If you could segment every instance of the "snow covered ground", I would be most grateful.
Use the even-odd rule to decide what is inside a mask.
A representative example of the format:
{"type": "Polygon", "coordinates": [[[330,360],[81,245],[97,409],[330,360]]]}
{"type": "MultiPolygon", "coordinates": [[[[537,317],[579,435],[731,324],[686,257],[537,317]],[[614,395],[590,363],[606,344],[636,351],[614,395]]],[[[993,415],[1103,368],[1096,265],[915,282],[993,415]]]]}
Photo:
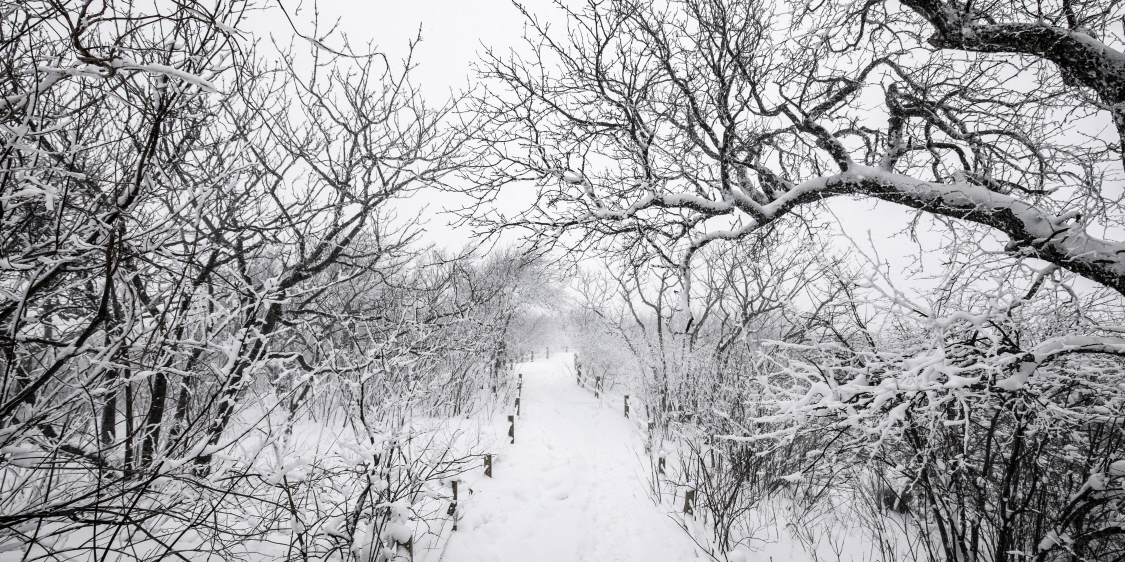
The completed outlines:
{"type": "Polygon", "coordinates": [[[515,427],[515,444],[494,462],[493,479],[483,478],[472,483],[472,492],[461,501],[459,529],[451,535],[441,562],[555,562],[671,561],[710,560],[672,519],[647,496],[644,475],[642,438],[619,410],[601,406],[591,393],[578,387],[572,369],[572,354],[556,354],[549,359],[520,366],[524,381],[521,412],[515,427]]]}

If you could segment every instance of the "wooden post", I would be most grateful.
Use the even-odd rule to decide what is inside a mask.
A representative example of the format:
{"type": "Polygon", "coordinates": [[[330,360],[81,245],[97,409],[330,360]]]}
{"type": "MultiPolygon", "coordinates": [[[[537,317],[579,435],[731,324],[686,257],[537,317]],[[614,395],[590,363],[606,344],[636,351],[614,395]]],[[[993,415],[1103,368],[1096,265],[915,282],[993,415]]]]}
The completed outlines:
{"type": "Polygon", "coordinates": [[[596,398],[600,397],[601,381],[601,376],[596,377],[594,392],[596,398]]]}
{"type": "Polygon", "coordinates": [[[511,444],[514,444],[514,415],[508,415],[507,418],[511,425],[510,426],[508,434],[511,439],[511,444]]]}
{"type": "Polygon", "coordinates": [[[695,498],[695,490],[688,490],[685,495],[685,502],[684,504],[683,513],[689,515],[694,516],[694,512],[693,505],[695,498]]]}
{"type": "Polygon", "coordinates": [[[484,476],[492,478],[492,454],[484,454],[484,476]]]}
{"type": "Polygon", "coordinates": [[[516,414],[515,415],[519,416],[520,414],[520,397],[517,396],[515,399],[515,410],[516,414]]]}
{"type": "Polygon", "coordinates": [[[665,474],[665,457],[661,456],[663,457],[659,457],[658,464],[658,470],[660,474],[665,474]]]}
{"type": "Polygon", "coordinates": [[[453,518],[452,530],[457,531],[457,524],[456,511],[458,496],[458,481],[454,479],[451,483],[452,487],[452,500],[447,511],[447,515],[453,518]]]}
{"type": "Polygon", "coordinates": [[[624,417],[627,418],[629,417],[629,395],[624,395],[624,417]]]}

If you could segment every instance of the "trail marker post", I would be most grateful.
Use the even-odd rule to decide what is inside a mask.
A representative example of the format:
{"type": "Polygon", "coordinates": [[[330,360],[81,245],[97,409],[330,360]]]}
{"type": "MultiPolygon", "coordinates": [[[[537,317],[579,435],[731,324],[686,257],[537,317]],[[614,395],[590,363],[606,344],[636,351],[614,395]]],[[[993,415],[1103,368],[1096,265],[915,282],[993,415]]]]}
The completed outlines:
{"type": "Polygon", "coordinates": [[[447,511],[447,515],[453,518],[452,530],[457,531],[457,524],[456,511],[458,496],[458,481],[454,479],[451,483],[452,487],[452,500],[447,511]]]}
{"type": "Polygon", "coordinates": [[[515,415],[518,416],[520,415],[520,397],[517,396],[515,399],[515,415]]]}
{"type": "Polygon", "coordinates": [[[409,556],[409,560],[413,562],[414,558],[413,537],[410,537],[407,542],[403,543],[395,543],[399,546],[405,548],[409,556]]]}
{"type": "Polygon", "coordinates": [[[511,439],[510,444],[514,444],[514,415],[508,415],[507,418],[511,425],[510,426],[508,434],[511,439]]]}
{"type": "Polygon", "coordinates": [[[629,418],[629,395],[624,395],[624,416],[625,418],[629,418]]]}
{"type": "Polygon", "coordinates": [[[658,461],[658,470],[660,474],[665,474],[665,457],[661,456],[658,461]]]}
{"type": "Polygon", "coordinates": [[[596,377],[596,378],[594,390],[595,398],[601,397],[600,396],[601,382],[602,378],[601,376],[596,377]]]}
{"type": "Polygon", "coordinates": [[[492,454],[485,454],[484,459],[484,475],[491,478],[493,476],[492,471],[492,454]]]}

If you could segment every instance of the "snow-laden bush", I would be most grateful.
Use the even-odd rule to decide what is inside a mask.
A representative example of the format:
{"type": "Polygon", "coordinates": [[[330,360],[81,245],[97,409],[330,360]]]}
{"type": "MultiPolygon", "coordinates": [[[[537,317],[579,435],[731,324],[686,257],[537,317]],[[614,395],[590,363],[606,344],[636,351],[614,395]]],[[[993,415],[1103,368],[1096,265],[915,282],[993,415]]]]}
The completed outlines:
{"type": "MultiPolygon", "coordinates": [[[[729,347],[729,321],[719,303],[731,298],[731,286],[693,282],[695,310],[686,330],[674,305],[650,315],[612,316],[603,305],[601,314],[634,355],[638,385],[660,430],[654,437],[653,455],[674,459],[654,491],[696,491],[696,513],[707,520],[719,552],[752,542],[763,511],[780,510],[797,539],[831,531],[830,521],[857,521],[867,529],[870,555],[889,560],[908,556],[989,561],[1007,560],[1016,552],[1042,560],[1104,560],[1120,556],[1125,545],[1125,479],[1114,468],[1125,455],[1125,367],[1112,325],[1122,308],[1115,297],[1102,291],[1074,288],[1073,277],[976,254],[954,261],[936,287],[912,298],[894,288],[890,275],[846,275],[834,264],[823,275],[817,299],[786,303],[787,313],[759,318],[729,347]]],[[[642,291],[659,289],[660,285],[639,283],[625,297],[644,303],[661,302],[642,291]]],[[[754,310],[740,303],[732,310],[754,310]]]]}
{"type": "MultiPolygon", "coordinates": [[[[1114,341],[1097,327],[1119,313],[1118,306],[1105,304],[1100,293],[1079,294],[1053,269],[1032,272],[1018,266],[1005,277],[985,278],[982,267],[965,265],[924,300],[907,298],[882,279],[867,278],[858,283],[865,304],[880,308],[881,329],[865,326],[872,344],[860,348],[829,340],[796,345],[777,342],[767,353],[779,373],[766,382],[775,411],[757,421],[782,426],[780,434],[789,437],[838,429],[842,436],[828,450],[881,476],[884,489],[895,495],[893,508],[909,513],[933,559],[1005,560],[1015,552],[1038,559],[1106,560],[1120,556],[1125,548],[1125,480],[1110,469],[1125,453],[1125,387],[1121,383],[1125,369],[1114,341]]],[[[804,473],[840,470],[839,464],[809,462],[804,473]]]]}

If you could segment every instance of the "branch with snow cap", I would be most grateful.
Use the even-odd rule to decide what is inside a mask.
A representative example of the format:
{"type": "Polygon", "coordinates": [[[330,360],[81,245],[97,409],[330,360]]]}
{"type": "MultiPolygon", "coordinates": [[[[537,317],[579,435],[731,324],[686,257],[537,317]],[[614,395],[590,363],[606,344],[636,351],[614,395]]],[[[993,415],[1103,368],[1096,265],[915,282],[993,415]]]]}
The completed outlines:
{"type": "Polygon", "coordinates": [[[936,214],[992,227],[1008,236],[1007,252],[1015,255],[1037,258],[1102,284],[1125,296],[1125,243],[1096,238],[1086,233],[1074,211],[1057,215],[1013,196],[997,192],[962,174],[947,182],[924,181],[880,168],[851,163],[843,173],[819,177],[794,185],[767,204],[760,204],[747,197],[728,197],[718,200],[691,193],[662,194],[646,189],[626,205],[614,209],[595,194],[588,178],[575,171],[559,172],[559,180],[585,188],[583,196],[595,206],[585,215],[576,217],[572,224],[583,224],[594,221],[637,221],[641,212],[650,209],[693,211],[706,218],[724,216],[737,218],[738,224],[727,229],[707,231],[694,235],[680,262],[686,269],[694,252],[716,240],[732,240],[746,237],[786,215],[797,207],[839,195],[863,195],[936,214]]]}
{"type": "Polygon", "coordinates": [[[1074,219],[1074,213],[1056,215],[1014,197],[989,190],[964,178],[948,183],[926,181],[868,166],[853,165],[848,172],[803,182],[769,204],[750,207],[740,201],[702,203],[694,195],[681,198],[647,197],[619,217],[630,216],[647,207],[663,207],[692,209],[710,216],[732,213],[735,208],[747,215],[745,225],[739,228],[705,233],[693,239],[692,248],[696,249],[716,240],[744,237],[785,215],[796,207],[838,195],[864,195],[930,212],[995,228],[1010,237],[1006,249],[1009,253],[1040,259],[1100,283],[1125,295],[1125,243],[1108,241],[1088,235],[1074,219]]]}
{"type": "Polygon", "coordinates": [[[1125,339],[1091,336],[1070,335],[1051,339],[1041,343],[1025,354],[1017,361],[1014,374],[996,383],[997,387],[1010,391],[1015,391],[1023,388],[1029,381],[1031,377],[1043,364],[1068,354],[1104,354],[1125,356],[1125,339]]]}

